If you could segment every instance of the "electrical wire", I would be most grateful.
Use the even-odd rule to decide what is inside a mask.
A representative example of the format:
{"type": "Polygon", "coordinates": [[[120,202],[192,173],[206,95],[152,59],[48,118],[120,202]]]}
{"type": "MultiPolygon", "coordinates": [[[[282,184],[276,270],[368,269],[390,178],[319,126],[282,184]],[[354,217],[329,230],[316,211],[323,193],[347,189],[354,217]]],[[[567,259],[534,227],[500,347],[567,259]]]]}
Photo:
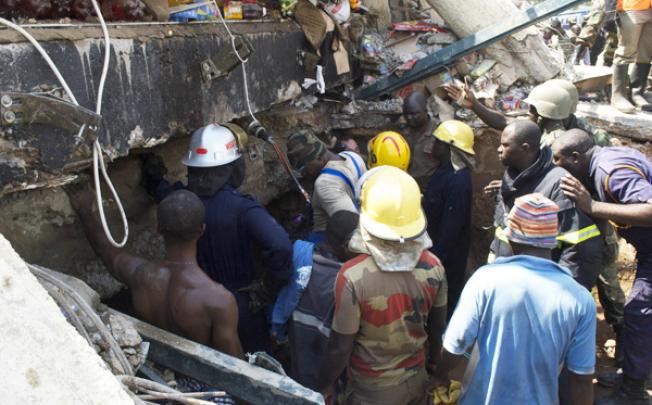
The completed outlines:
{"type": "MultiPolygon", "coordinates": [[[[97,203],[103,230],[109,242],[116,247],[124,247],[128,238],[128,224],[123,206],[119,196],[107,172],[103,157],[102,149],[98,139],[94,141],[93,148],[93,171],[97,203]],[[107,223],[104,210],[100,179],[100,172],[116,202],[124,228],[124,235],[121,242],[116,242],[112,235],[107,223]]],[[[73,104],[80,105],[66,81],[57,67],[44,49],[31,34],[18,25],[10,21],[0,17],[0,24],[4,25],[15,30],[25,37],[37,50],[44,59],[54,74],[73,104]]],[[[100,8],[96,0],[91,0],[96,13],[100,22],[104,38],[105,49],[104,58],[97,94],[96,107],[96,114],[101,115],[103,93],[109,66],[110,58],[110,39],[107,26],[102,15],[100,8]]],[[[84,131],[85,126],[81,126],[78,136],[84,131]]]]}
{"type": "Polygon", "coordinates": [[[239,53],[236,46],[236,38],[231,31],[228,26],[223,16],[220,8],[216,0],[212,0],[218,14],[221,22],[230,38],[230,40],[233,51],[238,59],[241,63],[242,72],[243,78],[243,84],[245,96],[245,100],[247,105],[248,112],[250,116],[254,122],[259,122],[255,116],[252,109],[250,99],[248,84],[246,65],[248,59],[243,59],[239,53]]]}
{"type": "MultiPolygon", "coordinates": [[[[93,173],[98,210],[104,232],[109,242],[116,247],[124,247],[128,239],[129,230],[127,218],[120,198],[107,172],[104,161],[99,138],[95,140],[93,150],[93,173]],[[123,238],[120,242],[116,242],[108,226],[103,205],[103,200],[99,175],[100,170],[104,180],[116,202],[123,226],[123,238]]],[[[97,94],[96,107],[96,113],[101,116],[103,94],[110,61],[110,39],[107,26],[102,14],[99,6],[96,0],[91,0],[101,26],[104,38],[104,62],[102,68],[97,94]]]]}
{"type": "MultiPolygon", "coordinates": [[[[243,86],[248,113],[254,123],[260,123],[254,114],[251,105],[248,84],[246,65],[248,59],[243,59],[239,53],[235,42],[236,38],[229,28],[223,16],[219,6],[216,0],[212,0],[218,14],[221,22],[230,38],[230,40],[233,51],[241,64],[243,79],[243,86]]],[[[273,146],[273,148],[285,170],[304,198],[307,204],[310,204],[310,198],[308,194],[294,174],[287,158],[283,152],[270,136],[266,141],[273,146]]]]}

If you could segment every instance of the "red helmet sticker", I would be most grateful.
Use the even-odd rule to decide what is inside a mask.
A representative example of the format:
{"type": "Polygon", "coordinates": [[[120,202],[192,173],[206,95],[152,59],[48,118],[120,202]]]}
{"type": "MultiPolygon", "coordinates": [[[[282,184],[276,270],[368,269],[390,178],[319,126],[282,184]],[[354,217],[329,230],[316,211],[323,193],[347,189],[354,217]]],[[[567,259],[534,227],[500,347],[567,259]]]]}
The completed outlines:
{"type": "Polygon", "coordinates": [[[203,155],[208,153],[208,150],[205,148],[203,148],[199,147],[201,148],[196,148],[196,153],[200,155],[203,155]]]}

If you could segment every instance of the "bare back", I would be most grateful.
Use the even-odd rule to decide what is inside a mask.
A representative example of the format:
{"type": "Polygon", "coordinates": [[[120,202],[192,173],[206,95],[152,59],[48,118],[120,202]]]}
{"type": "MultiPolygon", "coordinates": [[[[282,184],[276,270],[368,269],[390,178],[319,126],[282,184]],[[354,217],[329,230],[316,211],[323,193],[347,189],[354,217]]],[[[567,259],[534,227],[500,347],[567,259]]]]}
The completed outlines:
{"type": "Polygon", "coordinates": [[[146,263],[136,270],[140,273],[135,275],[135,282],[132,288],[132,299],[138,316],[156,326],[179,335],[237,357],[243,357],[242,350],[237,334],[237,307],[233,295],[222,286],[209,278],[199,267],[190,265],[170,266],[166,267],[161,264],[146,263]]]}

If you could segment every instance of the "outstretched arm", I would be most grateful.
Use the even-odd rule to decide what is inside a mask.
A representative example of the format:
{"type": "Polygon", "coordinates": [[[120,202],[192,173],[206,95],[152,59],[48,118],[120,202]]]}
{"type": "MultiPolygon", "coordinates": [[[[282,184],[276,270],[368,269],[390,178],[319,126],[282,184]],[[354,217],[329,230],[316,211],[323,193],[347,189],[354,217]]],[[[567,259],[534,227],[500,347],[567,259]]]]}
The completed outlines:
{"type": "Polygon", "coordinates": [[[507,117],[499,111],[493,109],[489,109],[477,100],[470,89],[464,89],[452,84],[444,84],[444,89],[449,95],[449,96],[464,108],[469,108],[488,126],[497,130],[503,130],[508,124],[507,117]]]}
{"type": "Polygon", "coordinates": [[[87,186],[79,186],[77,187],[71,187],[66,190],[72,207],[77,212],[88,240],[95,253],[99,256],[107,268],[111,275],[121,282],[132,288],[136,282],[135,277],[136,269],[148,261],[144,259],[129,254],[123,249],[117,248],[110,244],[105,235],[100,222],[94,195],[87,186]]]}

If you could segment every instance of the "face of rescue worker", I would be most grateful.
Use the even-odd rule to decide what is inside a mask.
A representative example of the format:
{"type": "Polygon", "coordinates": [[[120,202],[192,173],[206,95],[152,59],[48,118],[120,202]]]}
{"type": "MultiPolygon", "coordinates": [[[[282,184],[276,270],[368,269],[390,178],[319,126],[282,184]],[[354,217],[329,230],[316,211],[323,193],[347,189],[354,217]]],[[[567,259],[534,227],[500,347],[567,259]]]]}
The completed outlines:
{"type": "Polygon", "coordinates": [[[433,160],[438,161],[446,160],[446,156],[450,156],[450,146],[446,143],[439,140],[436,137],[433,143],[431,152],[431,156],[433,160]]]}
{"type": "Polygon", "coordinates": [[[579,179],[584,179],[588,170],[585,166],[584,157],[577,152],[573,152],[572,154],[566,154],[562,152],[558,145],[557,146],[554,142],[551,148],[553,153],[553,163],[567,170],[570,174],[579,179]]]}
{"type": "Polygon", "coordinates": [[[323,167],[323,161],[320,157],[319,159],[315,159],[305,164],[305,166],[300,170],[301,177],[312,181],[318,177],[323,167]]]}
{"type": "Polygon", "coordinates": [[[423,126],[427,123],[429,119],[426,107],[412,102],[406,102],[403,108],[403,112],[404,118],[406,122],[410,128],[419,128],[423,126]]]}
{"type": "Polygon", "coordinates": [[[499,158],[502,164],[507,167],[513,167],[517,166],[521,159],[520,158],[524,152],[522,143],[520,145],[512,129],[508,127],[501,135],[500,144],[497,150],[498,152],[499,158]]]}

